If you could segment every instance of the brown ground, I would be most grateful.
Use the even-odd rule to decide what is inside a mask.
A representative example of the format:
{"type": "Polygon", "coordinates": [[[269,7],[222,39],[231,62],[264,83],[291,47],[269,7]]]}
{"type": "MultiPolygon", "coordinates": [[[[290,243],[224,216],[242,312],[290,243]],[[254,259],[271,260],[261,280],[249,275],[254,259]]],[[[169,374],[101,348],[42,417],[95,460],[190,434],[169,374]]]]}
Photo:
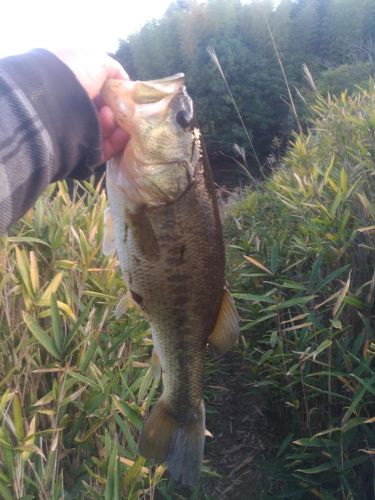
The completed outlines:
{"type": "Polygon", "coordinates": [[[231,352],[215,362],[215,367],[210,363],[207,371],[212,371],[207,377],[205,394],[206,418],[206,427],[214,437],[206,437],[204,465],[221,477],[209,477],[203,472],[199,488],[192,493],[187,489],[175,483],[168,494],[156,493],[154,500],[260,500],[265,492],[267,478],[258,465],[270,458],[273,452],[271,427],[264,412],[261,395],[255,392],[251,385],[251,376],[239,352],[231,352]]]}
{"type": "Polygon", "coordinates": [[[219,369],[208,380],[210,387],[214,386],[208,393],[212,399],[206,402],[207,414],[207,428],[213,435],[213,439],[207,438],[205,457],[209,466],[220,474],[220,478],[204,479],[203,484],[203,489],[208,496],[214,499],[260,499],[264,490],[265,477],[258,465],[271,456],[272,451],[270,427],[265,416],[261,398],[251,387],[251,377],[239,353],[229,353],[225,358],[219,361],[219,369]]]}

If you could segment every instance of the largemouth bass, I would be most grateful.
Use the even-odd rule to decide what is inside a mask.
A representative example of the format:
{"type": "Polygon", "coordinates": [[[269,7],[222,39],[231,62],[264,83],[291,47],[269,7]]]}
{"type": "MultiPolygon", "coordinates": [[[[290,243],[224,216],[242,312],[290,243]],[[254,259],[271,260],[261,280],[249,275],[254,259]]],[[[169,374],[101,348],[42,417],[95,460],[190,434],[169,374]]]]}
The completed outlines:
{"type": "MultiPolygon", "coordinates": [[[[216,351],[222,353],[228,350],[239,336],[238,316],[231,297],[225,287],[223,237],[211,171],[194,118],[192,101],[185,90],[183,73],[168,78],[146,82],[109,80],[102,92],[104,101],[114,112],[118,124],[129,133],[130,139],[122,155],[113,160],[107,167],[107,191],[112,221],[107,215],[107,231],[103,247],[107,253],[111,250],[113,241],[131,298],[137,303],[150,323],[154,344],[153,371],[157,373],[159,359],[162,373],[163,392],[145,423],[139,442],[140,453],[145,457],[161,462],[166,461],[171,476],[185,485],[193,486],[199,479],[204,450],[205,430],[205,411],[202,397],[204,367],[207,343],[211,343],[216,351]]],[[[120,311],[127,307],[129,296],[119,306],[120,311]]]]}

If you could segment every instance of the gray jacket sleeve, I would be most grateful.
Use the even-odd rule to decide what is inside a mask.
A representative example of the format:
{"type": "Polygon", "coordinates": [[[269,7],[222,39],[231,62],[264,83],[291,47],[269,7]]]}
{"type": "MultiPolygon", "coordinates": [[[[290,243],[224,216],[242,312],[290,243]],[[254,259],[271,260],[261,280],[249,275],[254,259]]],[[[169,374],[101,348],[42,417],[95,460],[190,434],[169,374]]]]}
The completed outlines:
{"type": "Polygon", "coordinates": [[[6,232],[8,228],[30,208],[38,196],[49,183],[68,176],[82,178],[89,176],[93,171],[94,167],[100,164],[101,150],[100,130],[95,108],[85,91],[69,68],[55,56],[46,50],[38,49],[25,54],[0,59],[0,234],[6,232]]]}

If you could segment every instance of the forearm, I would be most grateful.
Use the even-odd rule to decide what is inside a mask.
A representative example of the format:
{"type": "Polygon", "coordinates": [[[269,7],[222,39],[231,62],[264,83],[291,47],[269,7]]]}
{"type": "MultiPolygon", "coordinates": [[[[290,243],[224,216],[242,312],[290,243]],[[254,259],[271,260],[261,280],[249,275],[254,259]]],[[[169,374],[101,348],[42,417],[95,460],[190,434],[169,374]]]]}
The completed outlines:
{"type": "Polygon", "coordinates": [[[78,177],[87,177],[92,172],[92,168],[101,162],[101,144],[99,124],[93,104],[69,68],[52,54],[41,49],[24,55],[7,58],[0,60],[0,234],[4,233],[34,202],[37,197],[50,182],[69,176],[78,177]]]}

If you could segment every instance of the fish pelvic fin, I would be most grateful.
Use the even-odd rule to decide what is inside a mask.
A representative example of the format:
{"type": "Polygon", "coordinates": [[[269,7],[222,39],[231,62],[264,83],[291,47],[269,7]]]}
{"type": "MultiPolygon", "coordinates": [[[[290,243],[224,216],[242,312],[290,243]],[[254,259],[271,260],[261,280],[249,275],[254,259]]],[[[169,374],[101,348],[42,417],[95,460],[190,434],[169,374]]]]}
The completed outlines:
{"type": "Polygon", "coordinates": [[[140,453],[146,458],[153,459],[159,462],[166,462],[171,477],[175,480],[186,486],[192,487],[196,485],[200,477],[204,451],[205,433],[205,412],[203,400],[198,408],[191,413],[190,418],[183,422],[178,421],[172,415],[163,399],[159,399],[145,424],[140,438],[139,447],[140,453]]]}
{"type": "Polygon", "coordinates": [[[159,379],[161,376],[162,372],[160,359],[155,347],[154,347],[151,358],[151,366],[152,372],[154,379],[159,379]]]}
{"type": "Polygon", "coordinates": [[[225,289],[216,323],[213,331],[208,338],[208,342],[219,355],[223,354],[230,350],[237,341],[239,336],[239,316],[234,304],[234,300],[227,289],[225,289]]]}
{"type": "Polygon", "coordinates": [[[141,312],[141,309],[139,305],[133,298],[131,292],[128,290],[120,299],[115,309],[115,315],[116,319],[119,319],[129,311],[129,309],[135,309],[141,312]]]}

